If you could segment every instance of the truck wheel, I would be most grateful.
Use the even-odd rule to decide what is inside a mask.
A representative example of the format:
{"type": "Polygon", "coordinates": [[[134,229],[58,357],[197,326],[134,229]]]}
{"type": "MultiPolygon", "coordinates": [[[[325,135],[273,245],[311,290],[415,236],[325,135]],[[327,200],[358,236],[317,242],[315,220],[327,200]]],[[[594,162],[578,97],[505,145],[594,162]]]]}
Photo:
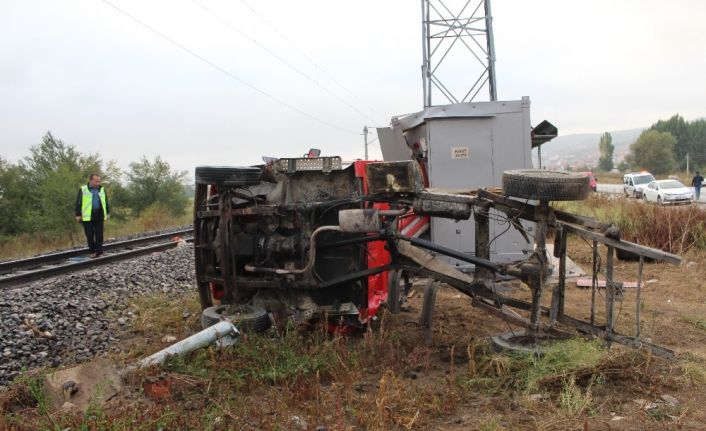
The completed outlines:
{"type": "Polygon", "coordinates": [[[544,354],[552,345],[556,340],[566,339],[566,337],[558,337],[545,334],[534,334],[526,330],[517,331],[505,333],[491,337],[491,342],[495,351],[516,354],[532,354],[540,356],[544,354]]]}
{"type": "Polygon", "coordinates": [[[229,186],[246,186],[259,184],[262,170],[256,167],[223,167],[201,166],[195,168],[195,180],[196,184],[213,184],[229,186]]]}
{"type": "Polygon", "coordinates": [[[231,321],[240,331],[247,332],[263,332],[270,327],[270,320],[266,310],[260,307],[249,305],[222,304],[209,307],[203,310],[201,320],[204,329],[214,325],[225,318],[231,321]]]}
{"type": "Polygon", "coordinates": [[[589,183],[589,178],[578,174],[554,171],[528,169],[526,170],[512,170],[504,172],[502,179],[504,193],[508,196],[535,200],[564,201],[582,200],[588,197],[590,188],[589,183]]]}

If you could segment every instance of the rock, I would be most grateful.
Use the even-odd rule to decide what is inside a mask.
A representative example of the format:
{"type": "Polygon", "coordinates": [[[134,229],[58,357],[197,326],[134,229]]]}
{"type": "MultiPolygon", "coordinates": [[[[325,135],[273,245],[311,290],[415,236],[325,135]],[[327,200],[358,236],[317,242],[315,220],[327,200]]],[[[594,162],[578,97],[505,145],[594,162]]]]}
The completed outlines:
{"type": "Polygon", "coordinates": [[[678,399],[672,396],[667,394],[664,394],[659,397],[664,401],[664,402],[673,407],[679,404],[679,403],[678,399]]]}
{"type": "Polygon", "coordinates": [[[164,343],[168,343],[169,344],[173,343],[177,341],[177,339],[175,336],[171,335],[166,335],[160,340],[164,343]]]}
{"type": "Polygon", "coordinates": [[[550,397],[546,394],[530,394],[528,397],[529,401],[534,402],[541,402],[545,401],[550,397]]]}
{"type": "Polygon", "coordinates": [[[67,401],[62,404],[62,405],[60,409],[62,412],[67,413],[75,412],[77,409],[76,405],[68,401],[67,401]]]}
{"type": "Polygon", "coordinates": [[[298,416],[293,416],[292,419],[293,424],[298,428],[302,430],[306,430],[308,429],[308,425],[306,421],[302,418],[298,416]]]}

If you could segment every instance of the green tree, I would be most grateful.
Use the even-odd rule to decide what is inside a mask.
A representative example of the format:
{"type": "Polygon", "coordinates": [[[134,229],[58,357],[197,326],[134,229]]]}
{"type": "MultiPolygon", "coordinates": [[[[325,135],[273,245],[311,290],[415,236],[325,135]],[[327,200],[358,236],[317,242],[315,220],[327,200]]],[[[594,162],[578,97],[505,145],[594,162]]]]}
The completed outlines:
{"type": "Polygon", "coordinates": [[[667,174],[671,172],[676,164],[674,157],[674,148],[677,141],[675,137],[668,132],[661,132],[649,129],[643,132],[635,143],[632,144],[630,148],[629,160],[635,168],[647,169],[654,174],[667,174]]]}
{"type": "Polygon", "coordinates": [[[156,204],[162,205],[175,215],[181,215],[185,213],[187,200],[184,193],[184,182],[187,175],[186,171],[172,171],[169,164],[157,156],[151,163],[144,155],[140,161],[131,163],[126,174],[127,182],[126,189],[129,205],[133,212],[138,215],[151,205],[156,204]]]}
{"type": "Polygon", "coordinates": [[[85,183],[90,174],[100,172],[101,160],[97,154],[83,154],[70,145],[66,144],[53,136],[50,131],[46,133],[41,143],[30,148],[30,155],[19,163],[24,178],[27,191],[26,197],[29,207],[27,219],[28,223],[27,230],[34,231],[50,232],[58,235],[68,235],[71,241],[75,242],[75,234],[78,228],[74,216],[74,206],[76,195],[81,184],[85,183]]]}
{"type": "Polygon", "coordinates": [[[5,235],[15,235],[23,232],[26,227],[26,219],[28,211],[27,192],[23,182],[22,173],[19,167],[1,158],[0,159],[0,221],[0,234],[5,235]]]}
{"type": "Polygon", "coordinates": [[[679,167],[684,168],[686,163],[685,158],[686,154],[690,152],[693,154],[695,150],[693,147],[691,140],[689,123],[684,120],[678,113],[667,120],[660,120],[651,126],[649,130],[653,130],[661,132],[668,132],[675,138],[674,153],[674,159],[679,162],[679,167]]]}
{"type": "Polygon", "coordinates": [[[612,143],[612,137],[609,132],[605,132],[601,137],[599,143],[599,149],[600,157],[598,163],[598,169],[608,172],[612,170],[614,165],[613,162],[613,158],[615,146],[612,143]]]}

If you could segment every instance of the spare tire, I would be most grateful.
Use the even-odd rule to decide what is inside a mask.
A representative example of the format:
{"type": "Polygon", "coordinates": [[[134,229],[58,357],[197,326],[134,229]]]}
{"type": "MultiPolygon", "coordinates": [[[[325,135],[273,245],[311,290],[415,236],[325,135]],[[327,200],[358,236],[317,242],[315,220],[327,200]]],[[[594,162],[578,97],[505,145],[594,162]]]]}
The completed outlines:
{"type": "Polygon", "coordinates": [[[204,329],[214,325],[225,318],[233,323],[241,332],[263,332],[270,327],[270,320],[266,310],[260,307],[249,305],[227,304],[221,304],[205,308],[202,312],[201,322],[204,329]]]}
{"type": "Polygon", "coordinates": [[[583,175],[560,171],[554,171],[527,169],[525,170],[512,170],[504,172],[502,179],[504,193],[509,196],[527,199],[551,201],[569,201],[586,199],[590,193],[589,178],[583,175]]]}
{"type": "Polygon", "coordinates": [[[256,167],[223,167],[201,166],[195,168],[195,180],[196,184],[213,184],[229,186],[246,186],[259,184],[262,171],[256,167]]]}

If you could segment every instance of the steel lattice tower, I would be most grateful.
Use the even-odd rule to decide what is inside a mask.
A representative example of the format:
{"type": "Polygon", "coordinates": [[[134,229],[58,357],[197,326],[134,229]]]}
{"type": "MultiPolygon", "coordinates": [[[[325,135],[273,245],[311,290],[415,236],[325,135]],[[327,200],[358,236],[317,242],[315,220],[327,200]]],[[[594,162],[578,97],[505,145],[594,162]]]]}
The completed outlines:
{"type": "Polygon", "coordinates": [[[439,93],[450,103],[461,103],[475,100],[483,88],[487,87],[490,101],[496,101],[495,58],[490,0],[422,0],[423,48],[423,59],[422,70],[425,108],[432,106],[433,95],[439,93]]]}

